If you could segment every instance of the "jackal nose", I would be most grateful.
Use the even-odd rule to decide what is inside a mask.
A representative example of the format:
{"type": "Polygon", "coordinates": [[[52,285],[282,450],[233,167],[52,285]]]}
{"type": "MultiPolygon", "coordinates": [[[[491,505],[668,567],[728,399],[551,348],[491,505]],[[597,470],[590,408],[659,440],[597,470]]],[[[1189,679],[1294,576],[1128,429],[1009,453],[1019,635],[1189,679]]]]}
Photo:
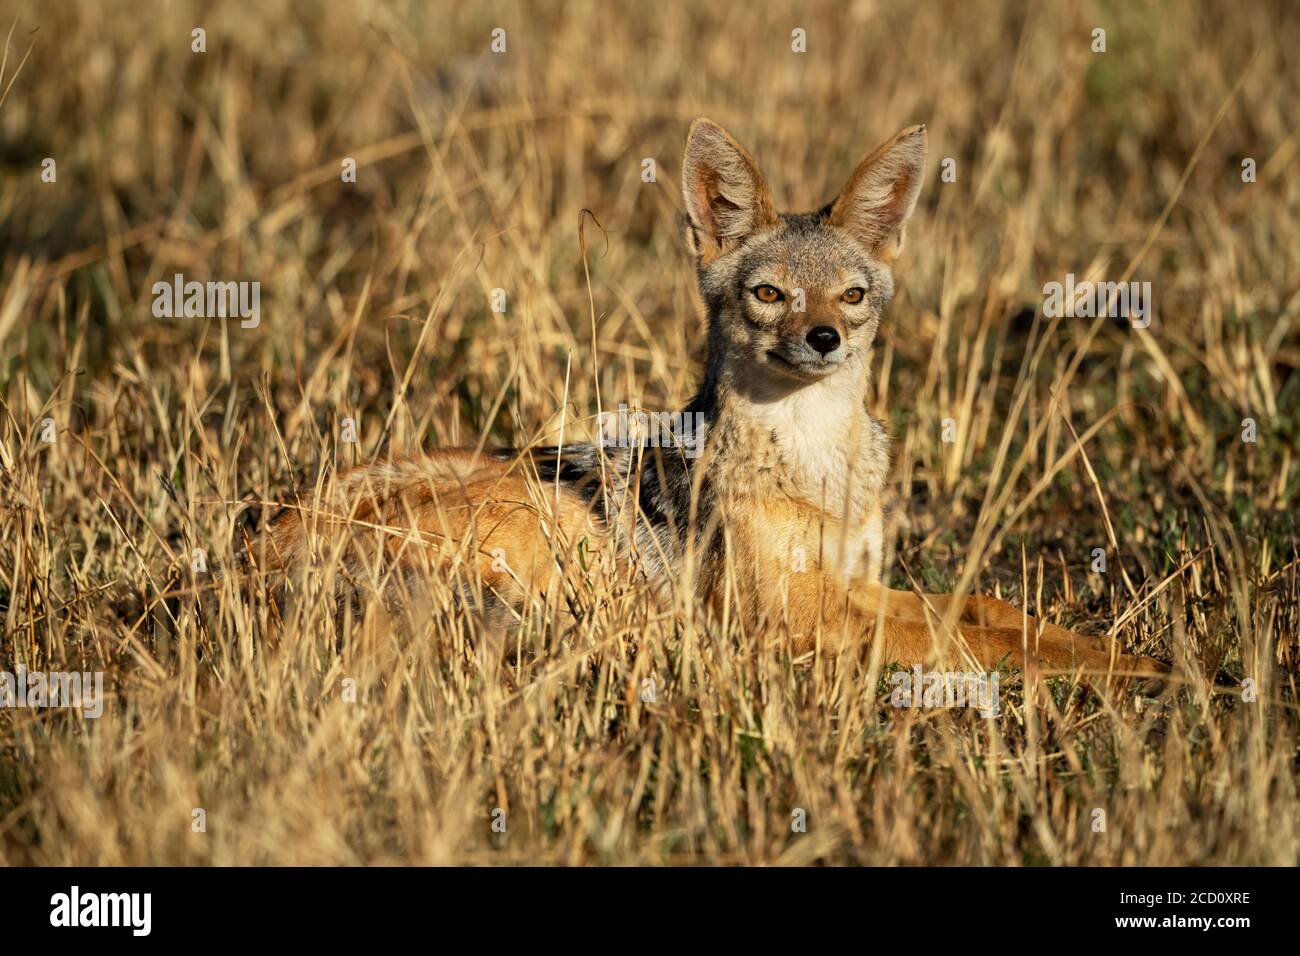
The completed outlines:
{"type": "Polygon", "coordinates": [[[823,326],[818,326],[813,328],[807,333],[806,340],[819,354],[825,355],[835,350],[840,344],[840,335],[833,327],[823,326]]]}

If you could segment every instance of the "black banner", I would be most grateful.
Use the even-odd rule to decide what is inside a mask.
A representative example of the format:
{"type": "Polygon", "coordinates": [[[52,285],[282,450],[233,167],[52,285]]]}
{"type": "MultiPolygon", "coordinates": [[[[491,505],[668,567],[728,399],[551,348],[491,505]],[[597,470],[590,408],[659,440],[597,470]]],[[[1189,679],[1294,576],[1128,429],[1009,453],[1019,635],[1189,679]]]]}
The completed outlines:
{"type": "Polygon", "coordinates": [[[880,933],[898,932],[900,941],[942,937],[948,945],[961,934],[988,943],[988,934],[1030,930],[1068,932],[1069,938],[1185,939],[1189,933],[1229,945],[1258,929],[1275,931],[1290,922],[1282,908],[1293,895],[1294,871],[1287,869],[559,869],[515,868],[437,869],[0,869],[0,891],[10,938],[77,936],[77,940],[238,942],[250,936],[335,945],[352,940],[373,944],[377,933],[439,931],[499,935],[502,930],[534,933],[548,927],[559,945],[569,929],[598,930],[667,942],[772,942],[776,933],[798,940],[831,939],[856,930],[880,942],[880,933]]]}

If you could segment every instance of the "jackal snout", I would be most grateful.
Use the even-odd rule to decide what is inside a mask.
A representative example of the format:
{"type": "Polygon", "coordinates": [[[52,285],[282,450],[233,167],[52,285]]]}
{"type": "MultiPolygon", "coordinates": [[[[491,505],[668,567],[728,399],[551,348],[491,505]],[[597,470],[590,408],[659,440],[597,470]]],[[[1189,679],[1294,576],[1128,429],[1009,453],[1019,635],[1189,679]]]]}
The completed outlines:
{"type": "Polygon", "coordinates": [[[760,361],[777,373],[806,378],[817,378],[833,373],[854,353],[863,353],[870,346],[875,330],[873,322],[852,314],[848,305],[839,301],[845,294],[833,285],[805,289],[795,283],[809,279],[791,277],[785,283],[790,292],[768,304],[759,294],[757,302],[746,302],[743,292],[735,306],[743,321],[736,323],[735,334],[747,342],[760,361]]]}

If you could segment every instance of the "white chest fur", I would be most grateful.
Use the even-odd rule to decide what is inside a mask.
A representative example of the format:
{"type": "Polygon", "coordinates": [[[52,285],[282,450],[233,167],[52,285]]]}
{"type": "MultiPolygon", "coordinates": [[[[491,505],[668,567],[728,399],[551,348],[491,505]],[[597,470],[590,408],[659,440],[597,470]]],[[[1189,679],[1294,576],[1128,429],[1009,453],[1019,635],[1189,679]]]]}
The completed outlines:
{"type": "Polygon", "coordinates": [[[838,375],[795,391],[776,401],[751,403],[744,411],[751,425],[770,443],[779,461],[775,476],[779,491],[823,513],[819,548],[824,562],[847,579],[867,575],[879,579],[883,539],[880,497],[887,460],[886,439],[878,423],[864,412],[865,382],[848,383],[838,375]]]}

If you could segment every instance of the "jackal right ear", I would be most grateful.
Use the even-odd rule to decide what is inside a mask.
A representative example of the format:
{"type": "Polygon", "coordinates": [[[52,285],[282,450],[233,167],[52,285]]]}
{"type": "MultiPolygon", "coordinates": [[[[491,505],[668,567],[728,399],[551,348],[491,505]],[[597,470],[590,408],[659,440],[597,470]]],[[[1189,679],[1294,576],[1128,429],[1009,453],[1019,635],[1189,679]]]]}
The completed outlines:
{"type": "Polygon", "coordinates": [[[708,119],[699,118],[692,123],[688,136],[683,163],[683,192],[687,215],[687,244],[701,263],[705,264],[732,249],[750,235],[765,227],[776,223],[777,219],[769,188],[751,155],[720,127],[708,119]]]}

